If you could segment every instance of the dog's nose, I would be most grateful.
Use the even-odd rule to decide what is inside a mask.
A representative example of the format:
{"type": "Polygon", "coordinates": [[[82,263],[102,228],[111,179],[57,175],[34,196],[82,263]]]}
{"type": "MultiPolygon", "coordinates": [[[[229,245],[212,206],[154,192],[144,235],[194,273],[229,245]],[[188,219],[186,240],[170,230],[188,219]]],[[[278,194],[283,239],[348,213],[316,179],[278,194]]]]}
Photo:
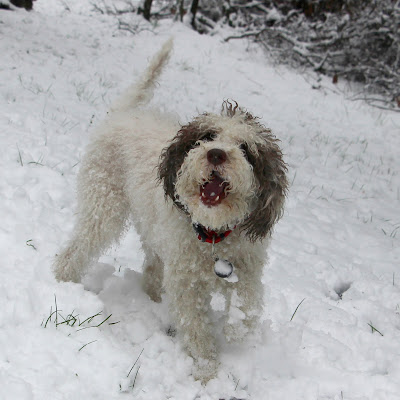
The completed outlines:
{"type": "Polygon", "coordinates": [[[215,148],[210,150],[207,153],[207,160],[212,164],[216,166],[221,164],[224,163],[227,159],[227,155],[225,151],[220,149],[215,148]]]}

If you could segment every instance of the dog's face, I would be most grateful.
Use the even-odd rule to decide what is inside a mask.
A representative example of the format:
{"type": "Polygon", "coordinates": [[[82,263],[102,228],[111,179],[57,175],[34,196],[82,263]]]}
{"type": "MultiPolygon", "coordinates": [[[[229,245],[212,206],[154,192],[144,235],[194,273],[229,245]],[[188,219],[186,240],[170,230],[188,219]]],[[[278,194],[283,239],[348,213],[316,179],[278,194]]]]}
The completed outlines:
{"type": "Polygon", "coordinates": [[[275,137],[249,113],[243,111],[236,106],[234,109],[230,103],[224,102],[221,115],[209,114],[200,115],[191,122],[181,128],[169,146],[162,151],[159,167],[159,178],[163,183],[165,194],[171,198],[177,206],[189,214],[193,222],[216,231],[224,230],[237,226],[244,230],[251,240],[263,239],[282,214],[284,199],[287,190],[286,167],[275,137]]]}

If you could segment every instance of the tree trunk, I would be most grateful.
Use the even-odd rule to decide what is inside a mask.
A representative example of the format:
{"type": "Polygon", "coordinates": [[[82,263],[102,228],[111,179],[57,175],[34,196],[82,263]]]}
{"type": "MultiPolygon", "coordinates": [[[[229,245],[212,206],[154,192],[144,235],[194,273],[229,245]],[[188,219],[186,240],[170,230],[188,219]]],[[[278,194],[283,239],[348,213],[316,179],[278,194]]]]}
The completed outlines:
{"type": "Polygon", "coordinates": [[[33,1],[31,0],[10,0],[10,3],[17,7],[25,8],[27,10],[31,10],[33,6],[33,1]]]}
{"type": "Polygon", "coordinates": [[[198,7],[199,0],[193,0],[191,5],[191,9],[190,10],[192,15],[192,19],[191,24],[194,29],[197,30],[196,25],[196,15],[198,7]]]}
{"type": "Polygon", "coordinates": [[[149,21],[150,19],[151,12],[152,0],[145,0],[144,2],[143,15],[145,19],[149,21]]]}

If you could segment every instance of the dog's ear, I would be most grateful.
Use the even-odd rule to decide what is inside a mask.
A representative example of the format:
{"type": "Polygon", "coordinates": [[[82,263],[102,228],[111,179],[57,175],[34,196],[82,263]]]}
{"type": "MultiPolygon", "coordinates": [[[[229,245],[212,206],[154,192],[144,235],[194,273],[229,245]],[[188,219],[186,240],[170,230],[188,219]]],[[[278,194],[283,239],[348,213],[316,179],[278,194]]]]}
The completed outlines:
{"type": "Polygon", "coordinates": [[[267,130],[260,136],[264,138],[262,143],[258,142],[255,146],[247,146],[245,143],[243,149],[250,163],[253,167],[253,172],[257,180],[259,186],[257,195],[258,199],[255,208],[242,226],[250,240],[254,241],[265,238],[271,231],[274,225],[283,214],[283,207],[285,198],[288,188],[288,183],[286,175],[287,169],[282,157],[282,153],[277,143],[277,139],[267,130]]]}
{"type": "Polygon", "coordinates": [[[164,148],[160,156],[160,159],[158,167],[158,179],[163,185],[165,195],[171,198],[178,207],[183,208],[175,194],[175,184],[178,172],[187,154],[205,134],[200,128],[200,123],[199,119],[196,119],[186,125],[182,126],[168,147],[164,148]]]}
{"type": "Polygon", "coordinates": [[[164,196],[172,198],[170,199],[175,200],[175,196],[174,191],[177,173],[178,169],[181,164],[180,162],[181,154],[180,147],[176,141],[173,141],[170,146],[164,149],[163,150],[160,156],[160,161],[158,167],[158,178],[164,189],[164,196]]]}

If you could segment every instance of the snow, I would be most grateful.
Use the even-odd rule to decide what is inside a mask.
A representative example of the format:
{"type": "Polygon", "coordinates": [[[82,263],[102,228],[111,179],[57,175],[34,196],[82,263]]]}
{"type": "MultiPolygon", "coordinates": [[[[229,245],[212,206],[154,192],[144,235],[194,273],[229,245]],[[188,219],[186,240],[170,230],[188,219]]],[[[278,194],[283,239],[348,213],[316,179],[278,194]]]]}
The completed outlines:
{"type": "MultiPolygon", "coordinates": [[[[345,99],[347,87],[338,88],[324,78],[317,86],[311,76],[276,66],[248,41],[222,41],[229,34],[221,28],[214,36],[198,35],[182,24],[166,20],[152,25],[135,15],[123,16],[139,29],[137,35],[118,29],[117,18],[94,12],[90,1],[69,1],[38,0],[33,11],[0,11],[0,137],[1,143],[0,310],[0,400],[128,399],[279,399],[388,400],[400,398],[400,275],[398,271],[400,254],[399,179],[400,116],[345,99]],[[110,104],[143,70],[150,56],[173,34],[176,46],[170,63],[161,79],[153,103],[162,109],[177,113],[184,123],[199,112],[219,110],[223,99],[232,98],[261,118],[281,140],[292,183],[285,213],[275,230],[265,273],[265,309],[261,331],[240,345],[229,345],[219,336],[221,362],[219,375],[204,387],[190,376],[192,361],[183,350],[171,324],[166,303],[154,304],[140,289],[142,254],[136,233],[130,230],[120,247],[105,255],[81,284],[56,283],[51,271],[52,259],[70,233],[74,219],[76,174],[93,125],[104,117],[110,104]],[[61,323],[69,314],[70,324],[61,323]]],[[[216,295],[214,303],[215,312],[222,309],[225,301],[216,295]]]]}

